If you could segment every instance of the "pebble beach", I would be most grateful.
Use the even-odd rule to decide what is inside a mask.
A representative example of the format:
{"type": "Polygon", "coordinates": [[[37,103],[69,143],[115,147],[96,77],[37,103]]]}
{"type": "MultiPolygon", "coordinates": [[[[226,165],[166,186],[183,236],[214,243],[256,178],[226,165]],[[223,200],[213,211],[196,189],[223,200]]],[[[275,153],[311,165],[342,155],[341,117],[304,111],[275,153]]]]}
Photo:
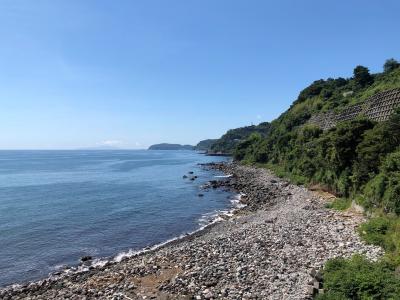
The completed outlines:
{"type": "Polygon", "coordinates": [[[111,260],[103,264],[93,265],[90,260],[83,262],[80,268],[71,268],[43,280],[23,285],[14,285],[0,290],[0,299],[265,299],[311,299],[317,292],[324,292],[319,282],[320,271],[326,261],[334,257],[349,257],[356,253],[363,254],[375,261],[384,253],[380,248],[363,243],[357,233],[356,228],[365,218],[355,212],[340,212],[324,208],[328,200],[323,195],[300,186],[293,185],[265,169],[234,164],[206,164],[202,167],[218,169],[231,176],[204,184],[204,194],[209,189],[220,188],[233,190],[240,194],[241,206],[230,213],[221,215],[209,226],[191,235],[170,242],[154,249],[148,249],[136,255],[128,256],[117,262],[111,260]]]}

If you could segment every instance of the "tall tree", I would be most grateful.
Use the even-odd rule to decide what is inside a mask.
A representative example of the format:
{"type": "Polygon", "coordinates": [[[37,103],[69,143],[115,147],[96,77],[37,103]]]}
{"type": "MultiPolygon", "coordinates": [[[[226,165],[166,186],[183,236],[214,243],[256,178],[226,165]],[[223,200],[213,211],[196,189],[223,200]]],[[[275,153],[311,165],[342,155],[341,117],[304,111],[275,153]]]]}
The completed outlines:
{"type": "Polygon", "coordinates": [[[400,63],[396,60],[392,58],[391,59],[387,59],[384,65],[384,71],[385,73],[393,71],[395,69],[400,67],[400,63]]]}
{"type": "Polygon", "coordinates": [[[364,87],[373,83],[373,78],[369,72],[369,69],[363,66],[360,66],[360,65],[356,67],[353,72],[354,76],[354,79],[357,85],[364,87]]]}

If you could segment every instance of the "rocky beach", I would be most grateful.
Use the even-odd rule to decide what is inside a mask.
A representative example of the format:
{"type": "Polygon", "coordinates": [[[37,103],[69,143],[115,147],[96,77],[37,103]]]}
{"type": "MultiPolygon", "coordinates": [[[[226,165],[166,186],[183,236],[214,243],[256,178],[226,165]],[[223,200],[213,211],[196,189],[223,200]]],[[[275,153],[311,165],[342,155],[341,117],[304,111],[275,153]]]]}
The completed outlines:
{"type": "Polygon", "coordinates": [[[218,169],[231,176],[203,184],[204,191],[215,188],[231,189],[241,193],[241,207],[229,214],[220,215],[215,222],[201,231],[166,244],[153,250],[149,249],[140,254],[125,258],[118,262],[112,261],[92,266],[90,257],[86,257],[78,269],[71,269],[43,280],[24,285],[16,285],[0,290],[0,299],[310,299],[318,292],[324,292],[320,280],[320,271],[324,263],[331,258],[341,256],[348,257],[355,253],[361,253],[374,260],[383,254],[380,248],[364,244],[359,237],[355,229],[365,219],[362,215],[350,212],[340,212],[324,208],[328,200],[323,195],[292,184],[275,176],[266,169],[230,164],[209,164],[202,167],[218,169]]]}

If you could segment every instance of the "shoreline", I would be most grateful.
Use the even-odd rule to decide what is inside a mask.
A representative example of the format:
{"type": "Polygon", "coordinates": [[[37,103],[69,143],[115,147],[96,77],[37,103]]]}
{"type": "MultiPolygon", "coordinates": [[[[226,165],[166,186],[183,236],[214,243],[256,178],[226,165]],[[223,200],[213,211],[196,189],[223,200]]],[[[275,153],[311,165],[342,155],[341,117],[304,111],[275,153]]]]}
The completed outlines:
{"type": "Polygon", "coordinates": [[[136,253],[127,253],[128,257],[122,256],[120,260],[115,261],[116,256],[95,268],[88,266],[81,272],[67,273],[19,286],[9,286],[0,290],[0,299],[24,299],[28,297],[32,299],[60,299],[74,297],[74,299],[94,299],[110,297],[114,299],[144,299],[144,297],[154,297],[162,299],[181,299],[187,298],[203,299],[249,297],[254,299],[288,297],[292,299],[307,299],[310,295],[309,283],[310,279],[310,269],[319,269],[325,260],[336,255],[348,256],[355,252],[364,253],[372,259],[376,259],[383,253],[379,248],[363,244],[354,232],[354,228],[362,219],[350,219],[350,226],[345,226],[340,222],[333,222],[333,227],[325,226],[322,234],[312,231],[305,234],[291,226],[291,221],[306,231],[312,222],[303,216],[311,212],[316,216],[324,217],[315,224],[324,226],[324,222],[331,222],[330,217],[339,217],[342,213],[325,210],[312,193],[301,187],[294,186],[263,169],[227,164],[214,163],[203,166],[220,170],[233,176],[219,178],[211,188],[228,187],[244,194],[241,200],[247,207],[234,209],[224,217],[218,215],[212,223],[191,233],[142,250],[136,253]],[[315,261],[311,262],[304,256],[304,264],[298,265],[292,256],[301,255],[306,249],[315,261]],[[314,248],[313,234],[318,237],[317,241],[324,244],[325,235],[330,238],[328,247],[314,248]],[[292,233],[303,234],[300,239],[292,233]],[[297,270],[287,268],[293,264],[297,270]],[[293,208],[299,213],[292,215],[293,208]],[[275,215],[275,209],[282,210],[275,215]],[[320,251],[325,251],[322,256],[320,251]]]}
{"type": "MultiPolygon", "coordinates": [[[[20,290],[36,284],[41,284],[48,281],[51,282],[57,281],[69,276],[79,274],[85,273],[89,271],[120,263],[127,259],[144,255],[178,243],[190,240],[207,233],[211,228],[223,219],[223,216],[228,217],[237,212],[244,207],[240,202],[240,193],[235,195],[239,199],[230,198],[231,204],[232,206],[220,211],[215,211],[211,218],[207,220],[205,225],[199,225],[200,227],[192,231],[183,233],[175,237],[165,240],[165,241],[141,248],[137,250],[130,249],[123,251],[111,256],[103,257],[94,257],[85,262],[80,261],[80,264],[63,265],[46,276],[38,279],[19,282],[0,287],[0,299],[4,297],[3,293],[16,290],[20,290]]],[[[221,163],[206,163],[204,164],[197,164],[201,167],[206,168],[211,165],[217,165],[221,163]]],[[[215,175],[214,178],[221,179],[229,178],[231,175],[215,175]]],[[[225,184],[218,186],[219,189],[225,186],[225,184]]],[[[206,190],[208,188],[202,188],[206,190]]]]}

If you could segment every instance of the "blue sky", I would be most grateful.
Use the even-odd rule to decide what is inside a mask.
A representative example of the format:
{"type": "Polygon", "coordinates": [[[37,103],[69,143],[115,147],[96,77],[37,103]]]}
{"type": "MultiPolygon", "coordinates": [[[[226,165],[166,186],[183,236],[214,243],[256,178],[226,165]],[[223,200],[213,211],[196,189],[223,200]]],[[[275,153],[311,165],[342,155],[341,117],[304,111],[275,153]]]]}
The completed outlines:
{"type": "Polygon", "coordinates": [[[400,60],[399,18],[400,2],[396,0],[371,1],[263,0],[179,0],[108,1],[98,0],[1,0],[0,6],[0,149],[70,149],[103,145],[112,145],[124,148],[143,148],[151,144],[160,142],[195,143],[202,139],[218,137],[228,129],[274,119],[289,107],[301,89],[316,79],[341,76],[349,78],[355,65],[363,64],[373,72],[381,71],[385,59],[393,57],[400,60]]]}

